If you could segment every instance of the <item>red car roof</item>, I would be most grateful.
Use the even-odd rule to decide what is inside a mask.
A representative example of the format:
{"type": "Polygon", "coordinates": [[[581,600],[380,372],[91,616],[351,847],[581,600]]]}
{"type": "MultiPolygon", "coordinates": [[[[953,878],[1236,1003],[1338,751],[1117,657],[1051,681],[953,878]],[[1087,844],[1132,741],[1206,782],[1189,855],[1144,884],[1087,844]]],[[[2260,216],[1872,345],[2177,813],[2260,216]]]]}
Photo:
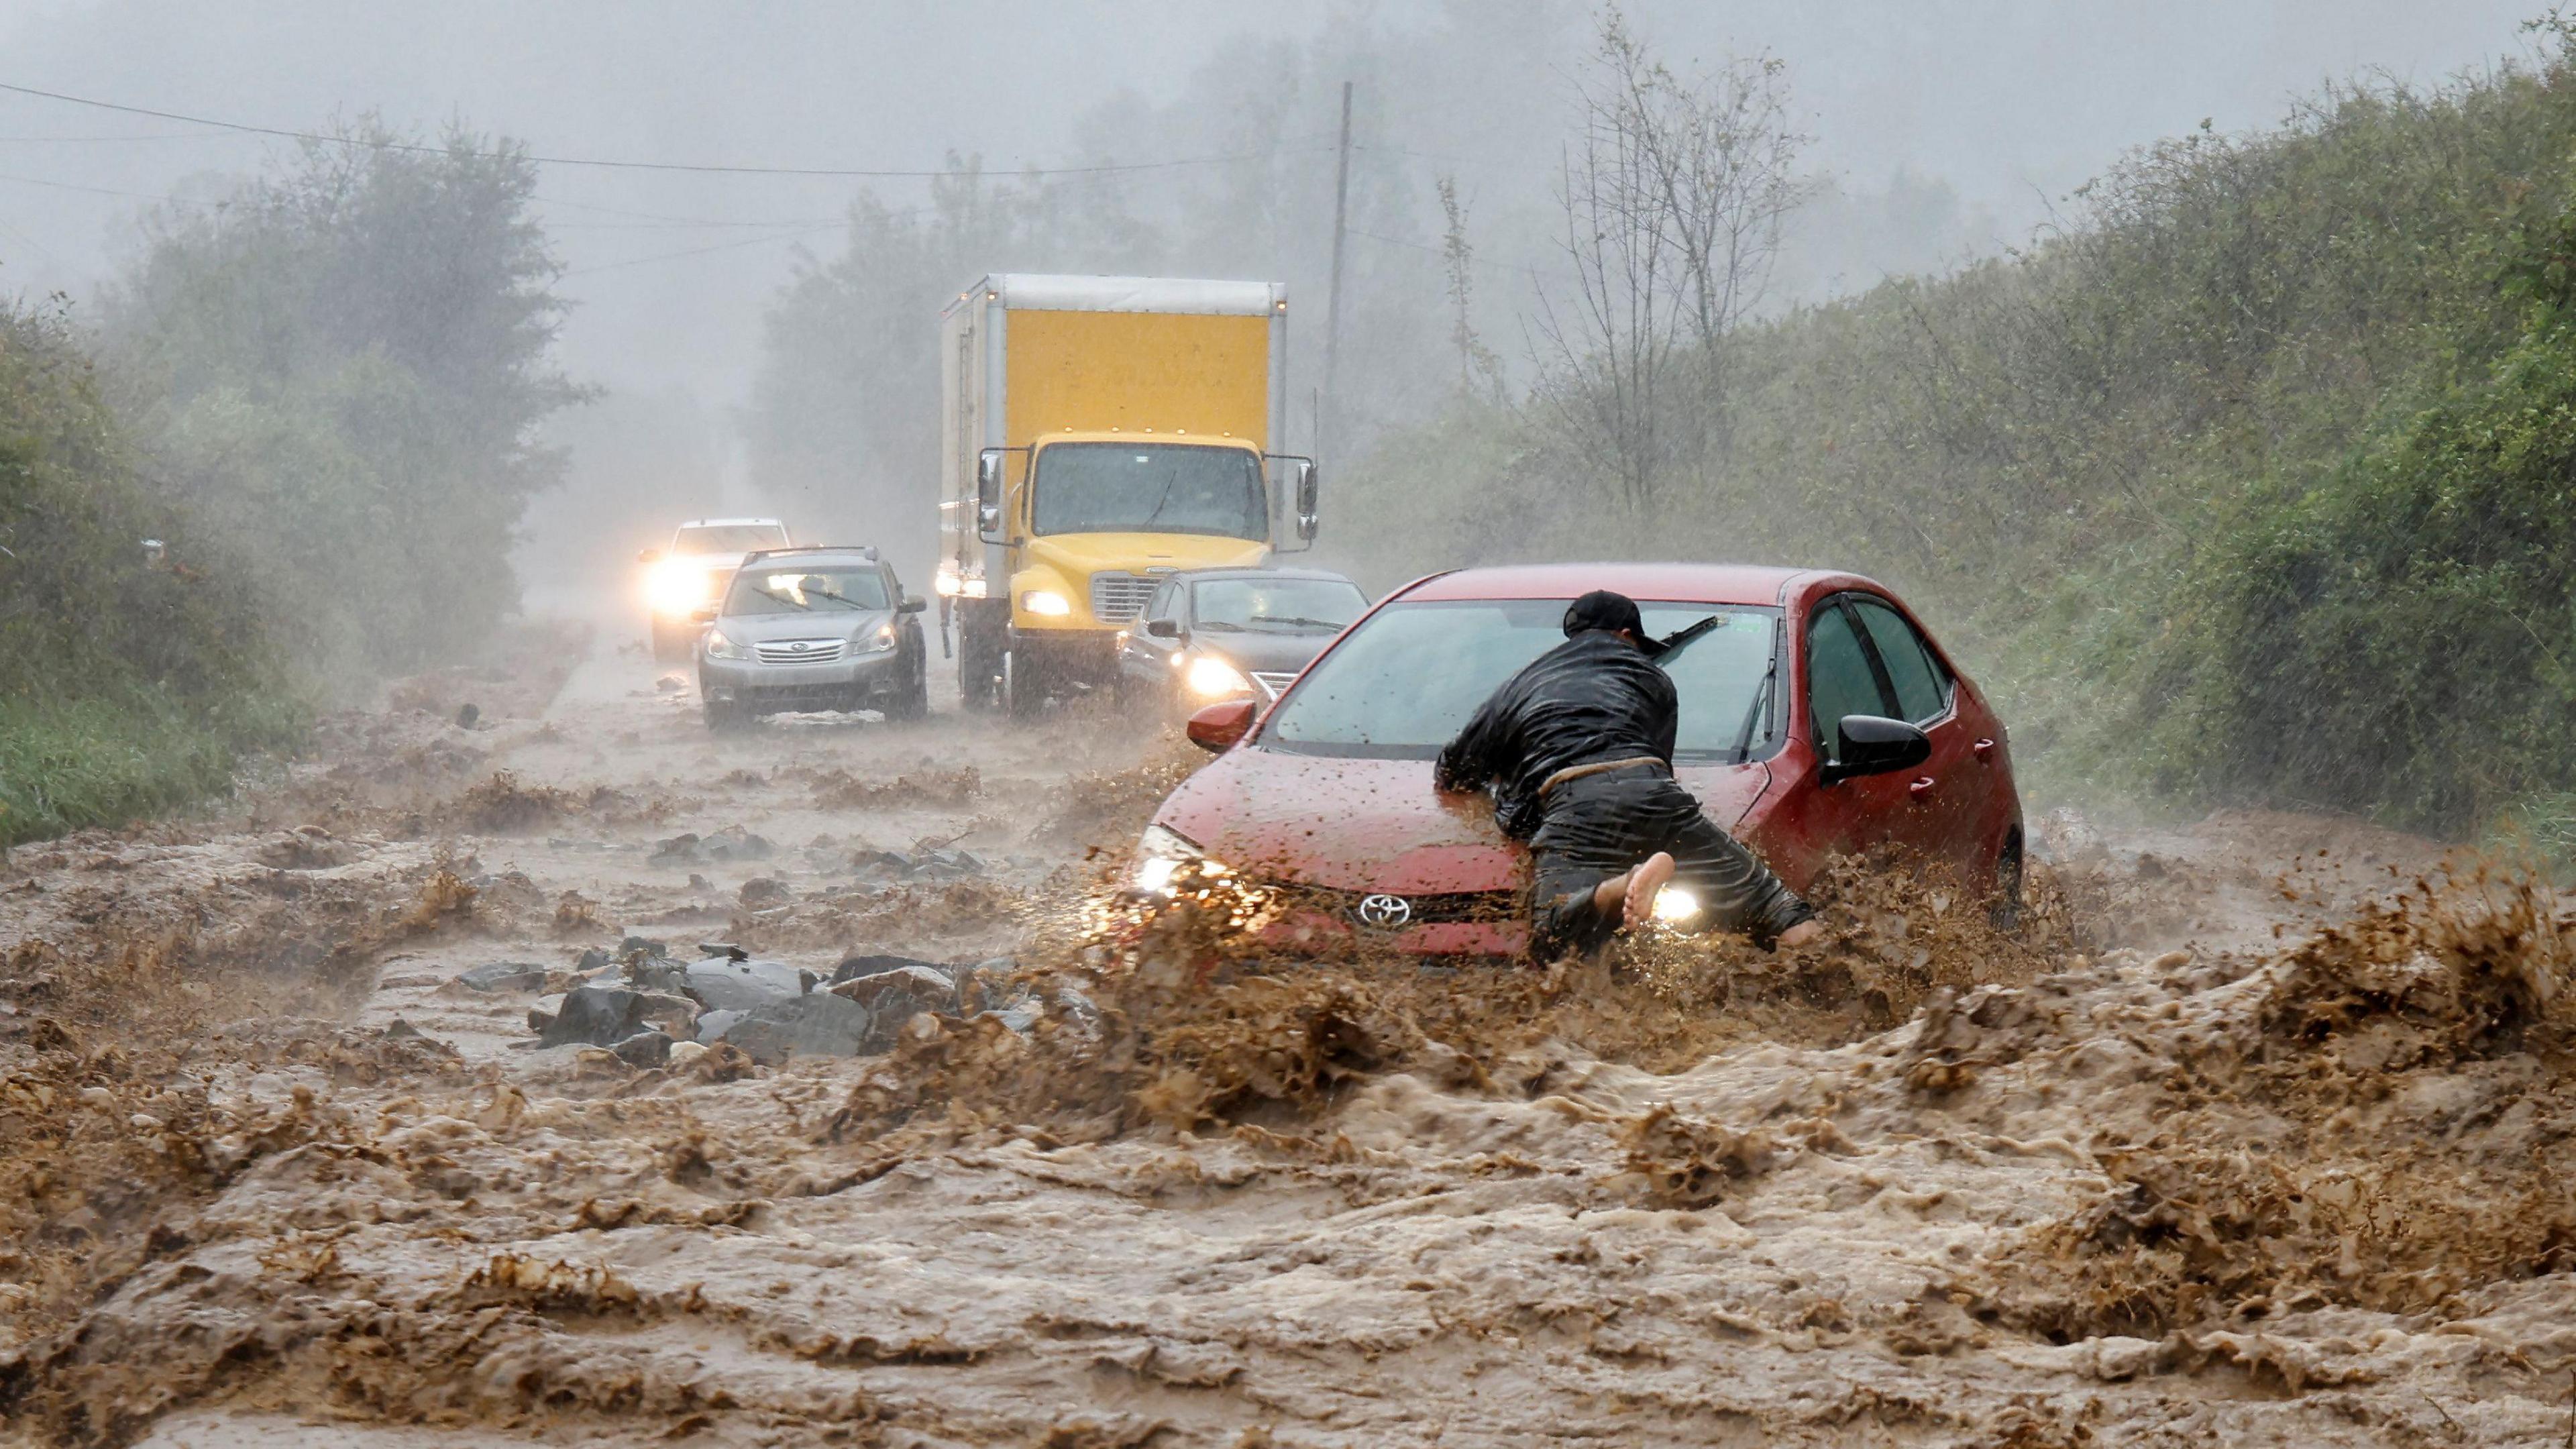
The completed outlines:
{"type": "Polygon", "coordinates": [[[1570,598],[1595,589],[1612,589],[1636,599],[1767,606],[1778,604],[1790,582],[1813,571],[1783,567],[1721,564],[1607,562],[1603,563],[1502,566],[1460,570],[1432,577],[1401,593],[1408,600],[1543,599],[1570,598]]]}

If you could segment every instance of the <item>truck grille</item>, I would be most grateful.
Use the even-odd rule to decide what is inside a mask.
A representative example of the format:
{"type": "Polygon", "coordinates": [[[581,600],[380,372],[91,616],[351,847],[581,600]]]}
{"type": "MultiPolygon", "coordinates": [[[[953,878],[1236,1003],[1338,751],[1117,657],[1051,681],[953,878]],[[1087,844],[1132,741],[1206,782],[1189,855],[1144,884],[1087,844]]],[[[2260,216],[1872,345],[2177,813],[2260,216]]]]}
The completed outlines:
{"type": "Polygon", "coordinates": [[[815,664],[835,662],[842,658],[846,649],[846,641],[841,639],[772,640],[755,645],[756,659],[765,664],[815,664]]]}
{"type": "Polygon", "coordinates": [[[1103,623],[1123,623],[1133,620],[1164,581],[1161,577],[1112,573],[1097,573],[1091,576],[1091,606],[1094,617],[1103,623]]]}
{"type": "Polygon", "coordinates": [[[1296,672],[1273,672],[1253,671],[1250,676],[1268,699],[1276,700],[1296,677],[1296,672]]]}

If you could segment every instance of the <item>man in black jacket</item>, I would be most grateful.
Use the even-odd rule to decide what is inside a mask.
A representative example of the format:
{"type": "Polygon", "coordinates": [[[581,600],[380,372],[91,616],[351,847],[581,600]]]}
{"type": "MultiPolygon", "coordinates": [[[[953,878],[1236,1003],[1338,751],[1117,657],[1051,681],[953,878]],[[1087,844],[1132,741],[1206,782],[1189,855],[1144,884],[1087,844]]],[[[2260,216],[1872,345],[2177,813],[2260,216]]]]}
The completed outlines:
{"type": "Polygon", "coordinates": [[[1701,920],[1751,934],[1759,944],[1802,945],[1822,932],[1809,907],[1704,813],[1671,774],[1679,702],[1672,681],[1653,660],[1665,647],[1646,636],[1636,603],[1612,591],[1594,591],[1573,602],[1563,619],[1567,642],[1530,663],[1496,692],[1439,755],[1434,783],[1443,791],[1494,787],[1498,819],[1508,834],[1527,840],[1533,855],[1531,951],[1542,957],[1597,948],[1616,931],[1651,919],[1658,892],[1675,879],[1697,896],[1701,920]]]}

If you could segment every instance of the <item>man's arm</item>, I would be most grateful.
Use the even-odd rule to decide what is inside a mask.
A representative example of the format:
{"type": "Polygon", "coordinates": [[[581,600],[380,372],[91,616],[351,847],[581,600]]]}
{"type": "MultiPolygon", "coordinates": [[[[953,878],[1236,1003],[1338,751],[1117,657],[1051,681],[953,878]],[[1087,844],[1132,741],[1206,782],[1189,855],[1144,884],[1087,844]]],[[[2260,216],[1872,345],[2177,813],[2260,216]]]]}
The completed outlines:
{"type": "Polygon", "coordinates": [[[1495,754],[1502,727],[1499,707],[1505,691],[1499,690],[1480,707],[1455,738],[1440,751],[1435,767],[1435,788],[1444,791],[1467,791],[1482,788],[1496,773],[1495,754]]]}
{"type": "Polygon", "coordinates": [[[1656,755],[1669,765],[1673,762],[1677,739],[1678,706],[1677,689],[1661,668],[1649,670],[1652,677],[1651,685],[1657,696],[1655,703],[1657,713],[1652,725],[1651,738],[1656,755]]]}

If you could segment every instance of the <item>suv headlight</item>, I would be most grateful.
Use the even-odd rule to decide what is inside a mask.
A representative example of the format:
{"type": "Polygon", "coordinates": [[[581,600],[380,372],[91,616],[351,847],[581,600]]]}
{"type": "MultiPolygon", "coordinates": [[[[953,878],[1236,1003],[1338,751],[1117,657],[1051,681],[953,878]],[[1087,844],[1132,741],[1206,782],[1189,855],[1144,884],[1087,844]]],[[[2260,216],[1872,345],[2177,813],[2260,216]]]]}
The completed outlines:
{"type": "Polygon", "coordinates": [[[724,660],[748,660],[754,657],[749,648],[732,640],[719,629],[710,631],[705,637],[705,655],[710,658],[724,660]]]}
{"type": "Polygon", "coordinates": [[[1148,826],[1142,834],[1136,852],[1136,862],[1130,881],[1131,888],[1143,895],[1169,895],[1174,878],[1185,865],[1206,860],[1204,852],[1178,833],[1157,824],[1148,826]]]}
{"type": "Polygon", "coordinates": [[[855,653],[880,653],[895,649],[897,641],[896,631],[892,625],[887,625],[860,637],[854,648],[855,653]]]}

